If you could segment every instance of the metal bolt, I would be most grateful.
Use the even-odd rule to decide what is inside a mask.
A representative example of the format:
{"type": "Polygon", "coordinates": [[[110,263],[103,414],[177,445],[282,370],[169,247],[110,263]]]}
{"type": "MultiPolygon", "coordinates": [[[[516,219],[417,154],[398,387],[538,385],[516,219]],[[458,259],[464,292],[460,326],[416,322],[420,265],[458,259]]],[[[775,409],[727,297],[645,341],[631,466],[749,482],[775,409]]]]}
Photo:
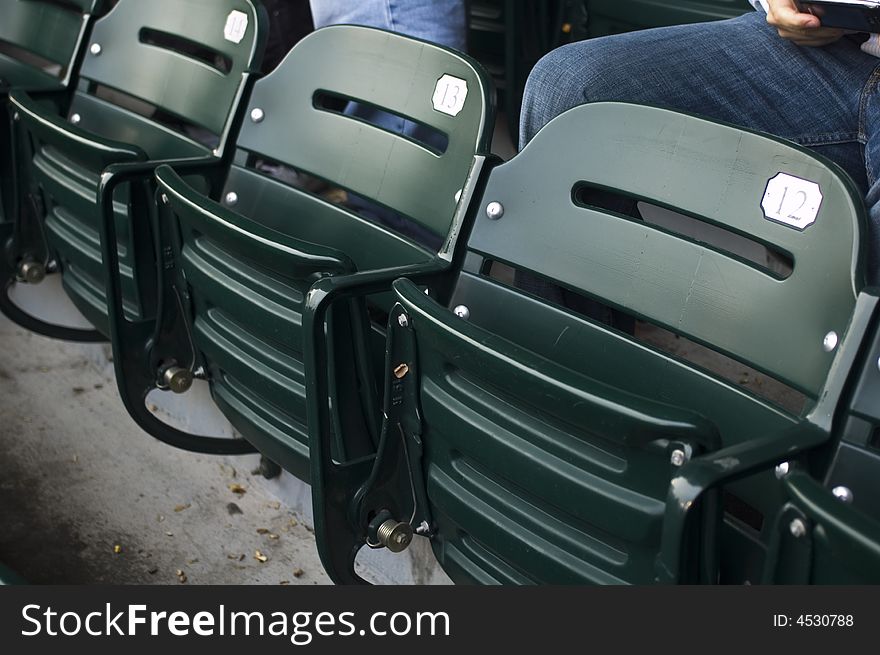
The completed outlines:
{"type": "Polygon", "coordinates": [[[161,196],[161,200],[163,204],[167,204],[169,203],[169,199],[167,195],[168,194],[162,193],[161,196]]]}
{"type": "Polygon", "coordinates": [[[429,535],[431,530],[430,526],[427,522],[423,520],[417,528],[415,532],[420,535],[429,535]]]}
{"type": "Polygon", "coordinates": [[[102,52],[102,46],[98,43],[93,43],[90,47],[89,52],[94,56],[99,56],[102,52]]]}
{"type": "Polygon", "coordinates": [[[504,206],[498,201],[489,203],[486,209],[486,213],[489,219],[494,220],[499,220],[504,214],[504,206]]]}
{"type": "Polygon", "coordinates": [[[688,459],[687,455],[684,450],[680,449],[676,449],[672,451],[670,459],[672,465],[676,467],[681,467],[686,463],[688,459]]]}
{"type": "Polygon", "coordinates": [[[470,316],[470,311],[468,307],[464,305],[460,305],[454,308],[453,313],[458,317],[464,320],[468,320],[470,316]]]}
{"type": "Polygon", "coordinates": [[[833,352],[837,347],[839,343],[839,337],[836,332],[832,331],[825,336],[823,343],[823,347],[826,352],[833,352]]]}
{"type": "Polygon", "coordinates": [[[175,366],[172,366],[165,369],[162,374],[162,381],[167,388],[174,393],[178,394],[182,394],[186,392],[191,388],[193,381],[193,375],[190,370],[175,366]]]}
{"type": "Polygon", "coordinates": [[[398,324],[403,328],[407,328],[409,325],[409,320],[407,315],[405,314],[399,314],[398,317],[398,324]]]}
{"type": "Polygon", "coordinates": [[[781,480],[787,476],[790,472],[791,466],[789,462],[783,462],[776,466],[775,471],[776,478],[781,480]]]}
{"type": "Polygon", "coordinates": [[[832,491],[833,496],[838,500],[846,504],[851,504],[854,499],[853,492],[848,488],[844,486],[836,486],[832,491]]]}
{"type": "Polygon", "coordinates": [[[33,261],[23,261],[19,267],[19,277],[27,283],[30,284],[38,284],[44,280],[46,272],[44,267],[41,263],[33,261]]]}
{"type": "Polygon", "coordinates": [[[263,121],[265,117],[265,112],[260,108],[255,108],[251,111],[250,116],[251,120],[255,123],[259,123],[263,121]]]}
{"type": "Polygon", "coordinates": [[[806,525],[803,520],[797,518],[792,520],[789,527],[791,535],[796,538],[800,538],[804,537],[807,533],[807,529],[806,525]]]}
{"type": "Polygon", "coordinates": [[[70,122],[74,125],[78,125],[81,121],[81,115],[77,113],[73,113],[70,118],[70,122]]]}
{"type": "Polygon", "coordinates": [[[413,532],[410,524],[398,522],[390,518],[380,526],[377,532],[378,541],[390,551],[394,553],[399,553],[406,549],[412,541],[413,537],[413,532]]]}
{"type": "Polygon", "coordinates": [[[235,206],[238,202],[239,199],[237,193],[233,192],[228,192],[225,197],[225,203],[230,206],[235,206]]]}
{"type": "Polygon", "coordinates": [[[406,363],[401,363],[394,369],[393,373],[396,379],[400,380],[404,378],[409,372],[409,367],[406,363]]]}

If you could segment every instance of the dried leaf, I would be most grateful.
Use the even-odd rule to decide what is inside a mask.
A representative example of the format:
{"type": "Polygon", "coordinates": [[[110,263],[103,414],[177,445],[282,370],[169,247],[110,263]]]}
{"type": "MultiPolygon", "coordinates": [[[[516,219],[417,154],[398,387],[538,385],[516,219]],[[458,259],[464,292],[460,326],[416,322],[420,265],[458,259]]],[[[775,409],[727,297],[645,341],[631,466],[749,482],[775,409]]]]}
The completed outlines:
{"type": "Polygon", "coordinates": [[[256,530],[257,534],[263,535],[268,534],[269,534],[270,530],[266,528],[257,528],[256,530]]]}
{"type": "Polygon", "coordinates": [[[192,507],[191,503],[187,503],[185,504],[180,504],[175,506],[174,511],[178,513],[182,512],[192,507]]]}
{"type": "Polygon", "coordinates": [[[158,572],[159,568],[156,566],[154,566],[149,569],[148,570],[148,574],[153,575],[154,575],[158,572]]]}
{"type": "Polygon", "coordinates": [[[298,579],[302,577],[305,573],[305,571],[304,570],[300,568],[296,568],[292,573],[294,577],[298,579]]]}
{"type": "Polygon", "coordinates": [[[239,495],[245,495],[246,491],[245,487],[237,483],[229,484],[229,490],[233,493],[239,495]]]}
{"type": "Polygon", "coordinates": [[[271,532],[268,536],[269,539],[272,540],[276,540],[280,539],[279,535],[272,533],[271,532]]]}
{"type": "Polygon", "coordinates": [[[284,580],[279,583],[281,586],[285,586],[290,585],[290,581],[284,580]]]}
{"type": "Polygon", "coordinates": [[[239,506],[235,503],[228,503],[226,507],[227,511],[229,515],[239,515],[244,513],[239,506]]]}
{"type": "Polygon", "coordinates": [[[165,535],[169,537],[172,537],[173,535],[173,533],[169,531],[164,533],[166,534],[165,535]]]}
{"type": "Polygon", "coordinates": [[[254,558],[261,563],[264,563],[268,561],[268,557],[266,555],[262,554],[260,550],[256,550],[255,553],[254,558]]]}

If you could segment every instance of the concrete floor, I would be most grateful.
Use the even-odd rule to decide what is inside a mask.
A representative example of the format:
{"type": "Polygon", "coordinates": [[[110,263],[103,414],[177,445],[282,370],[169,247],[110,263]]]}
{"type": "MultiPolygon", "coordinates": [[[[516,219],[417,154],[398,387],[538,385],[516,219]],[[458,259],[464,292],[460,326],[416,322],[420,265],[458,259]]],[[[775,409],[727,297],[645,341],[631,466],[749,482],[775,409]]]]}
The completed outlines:
{"type": "Polygon", "coordinates": [[[162,444],[142,432],[130,419],[119,400],[110,369],[96,367],[102,346],[79,346],[53,341],[29,333],[0,318],[0,559],[33,583],[76,584],[329,584],[317,556],[313,535],[298,516],[272,492],[277,485],[250,473],[259,463],[256,457],[221,459],[182,452],[162,444]],[[268,559],[258,562],[257,551],[268,559]]]}

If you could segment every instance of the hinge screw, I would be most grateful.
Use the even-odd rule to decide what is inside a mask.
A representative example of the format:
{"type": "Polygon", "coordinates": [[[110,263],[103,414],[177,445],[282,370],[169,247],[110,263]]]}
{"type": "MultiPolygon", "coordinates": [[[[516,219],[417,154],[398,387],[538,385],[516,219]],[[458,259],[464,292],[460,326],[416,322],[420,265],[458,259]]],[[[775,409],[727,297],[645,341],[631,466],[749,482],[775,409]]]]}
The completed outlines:
{"type": "Polygon", "coordinates": [[[833,496],[838,500],[846,504],[850,504],[853,502],[854,498],[853,492],[848,488],[844,486],[836,486],[832,491],[833,496]]]}
{"type": "Polygon", "coordinates": [[[470,317],[470,311],[468,307],[464,305],[460,305],[454,308],[453,313],[458,317],[464,320],[468,320],[470,317]]]}
{"type": "Polygon", "coordinates": [[[75,113],[71,115],[70,122],[74,125],[78,125],[81,121],[81,115],[77,113],[75,113]]]}
{"type": "Polygon", "coordinates": [[[251,120],[255,123],[260,123],[264,120],[265,116],[265,112],[260,108],[255,108],[251,111],[250,116],[251,120]]]}
{"type": "Polygon", "coordinates": [[[672,451],[670,459],[672,465],[676,467],[680,467],[684,465],[688,460],[687,454],[684,450],[680,449],[676,449],[672,451]]]}
{"type": "Polygon", "coordinates": [[[228,192],[225,197],[225,203],[229,206],[234,206],[237,204],[239,199],[237,193],[233,192],[228,192]]]}
{"type": "Polygon", "coordinates": [[[791,467],[790,462],[783,462],[775,467],[775,472],[776,478],[780,480],[784,478],[790,473],[791,467]]]}
{"type": "Polygon", "coordinates": [[[823,347],[825,351],[829,353],[834,351],[837,347],[839,343],[839,337],[837,333],[831,330],[825,337],[823,341],[823,347]]]}
{"type": "Polygon", "coordinates": [[[94,56],[100,56],[102,52],[102,46],[98,43],[93,43],[90,47],[89,52],[94,56]]]}
{"type": "Polygon", "coordinates": [[[399,314],[398,317],[398,323],[400,327],[405,328],[409,326],[409,320],[407,315],[405,314],[399,314]]]}
{"type": "Polygon", "coordinates": [[[798,539],[804,537],[807,533],[807,529],[806,525],[802,519],[797,518],[792,520],[789,526],[790,532],[792,536],[798,539]]]}
{"type": "Polygon", "coordinates": [[[498,220],[503,217],[505,211],[503,205],[499,202],[490,202],[486,209],[486,213],[489,219],[494,220],[498,220]]]}

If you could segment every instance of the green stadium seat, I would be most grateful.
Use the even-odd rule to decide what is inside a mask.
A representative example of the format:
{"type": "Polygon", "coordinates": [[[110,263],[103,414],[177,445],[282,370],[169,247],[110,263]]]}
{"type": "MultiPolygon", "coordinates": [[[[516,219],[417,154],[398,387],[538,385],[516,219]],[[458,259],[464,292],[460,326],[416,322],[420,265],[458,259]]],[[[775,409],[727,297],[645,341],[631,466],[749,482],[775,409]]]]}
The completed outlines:
{"type": "MultiPolygon", "coordinates": [[[[447,304],[426,296],[414,280],[398,279],[388,325],[383,424],[377,455],[366,462],[338,463],[331,447],[334,439],[347,440],[323,416],[310,424],[316,536],[324,565],[335,582],[362,582],[354,572],[354,556],[363,545],[405,546],[413,533],[429,536],[438,559],[454,581],[486,583],[703,583],[760,581],[775,539],[774,521],[787,503],[786,483],[773,472],[777,465],[832,442],[833,418],[877,307],[877,297],[862,288],[864,209],[859,191],[839,168],[813,153],[771,137],[656,108],[608,103],[581,106],[555,119],[514,159],[493,169],[475,207],[477,219],[468,240],[466,259],[447,304]],[[535,275],[749,366],[802,395],[805,409],[787,408],[697,364],[521,290],[496,272],[501,265],[535,275]],[[593,189],[663,207],[752,240],[790,258],[791,270],[782,273],[710,243],[603,208],[593,189]]],[[[333,393],[333,381],[319,375],[325,357],[318,356],[307,365],[312,407],[324,407],[333,393]]],[[[320,325],[323,309],[318,289],[335,287],[320,280],[314,287],[307,322],[320,325]]],[[[310,352],[332,350],[332,333],[312,329],[310,352]]]]}
{"type": "MultiPolygon", "coordinates": [[[[196,159],[210,165],[226,156],[226,143],[238,123],[238,107],[249,91],[253,71],[259,70],[268,20],[265,10],[247,0],[121,0],[106,16],[95,22],[80,69],[76,91],[65,112],[20,88],[10,92],[11,109],[18,114],[21,133],[34,144],[32,159],[19,163],[36,187],[33,205],[47,244],[47,259],[56,263],[68,296],[102,336],[109,333],[98,223],[98,192],[103,170],[112,164],[125,164],[125,184],[117,186],[118,180],[104,180],[115,189],[114,203],[125,276],[125,307],[130,317],[154,317],[158,301],[155,281],[157,273],[152,224],[155,219],[153,173],[158,162],[196,159]]],[[[211,180],[201,182],[207,189],[211,180]]]]}
{"type": "MultiPolygon", "coordinates": [[[[387,293],[394,278],[413,270],[441,272],[449,267],[456,235],[486,154],[493,124],[489,91],[480,69],[464,56],[437,46],[382,31],[356,27],[328,27],[303,39],[273,72],[255,84],[219,202],[183,179],[187,169],[163,165],[156,172],[161,198],[164,303],[159,326],[125,311],[126,281],[124,263],[116,248],[116,224],[104,204],[104,257],[112,291],[109,297],[114,357],[120,391],[131,414],[151,434],[186,448],[227,453],[231,440],[170,433],[147,412],[143,399],[151,390],[170,386],[163,381],[173,361],[176,373],[208,379],[215,402],[245,439],[270,459],[301,478],[309,480],[303,309],[316,279],[342,279],[383,270],[387,293]],[[344,111],[348,100],[403,117],[442,136],[436,146],[391,131],[344,111]],[[366,216],[353,205],[339,205],[267,171],[269,167],[300,178],[319,179],[349,194],[379,216],[393,210],[402,222],[399,230],[366,216]],[[434,248],[414,239],[417,234],[442,245],[434,248]]],[[[356,458],[374,453],[379,424],[373,342],[384,348],[383,323],[374,328],[369,312],[383,312],[382,296],[365,303],[363,296],[334,306],[331,328],[337,337],[329,371],[352,411],[334,416],[339,428],[361,436],[338,450],[338,457],[356,458]]]]}
{"type": "MultiPolygon", "coordinates": [[[[47,255],[39,231],[17,230],[13,216],[29,208],[23,208],[18,192],[19,171],[17,161],[28,157],[27,146],[13,137],[8,108],[8,94],[11,88],[19,88],[36,95],[40,95],[60,109],[69,101],[71,85],[78,58],[81,54],[95,16],[102,10],[104,3],[97,0],[80,0],[64,4],[43,0],[1,0],[0,5],[0,98],[0,220],[0,246],[5,254],[0,260],[0,277],[10,286],[17,278],[35,280],[43,275],[45,262],[37,263],[47,255]]],[[[9,300],[7,287],[0,294],[0,309],[26,327],[32,327],[32,321],[9,300]]]]}

